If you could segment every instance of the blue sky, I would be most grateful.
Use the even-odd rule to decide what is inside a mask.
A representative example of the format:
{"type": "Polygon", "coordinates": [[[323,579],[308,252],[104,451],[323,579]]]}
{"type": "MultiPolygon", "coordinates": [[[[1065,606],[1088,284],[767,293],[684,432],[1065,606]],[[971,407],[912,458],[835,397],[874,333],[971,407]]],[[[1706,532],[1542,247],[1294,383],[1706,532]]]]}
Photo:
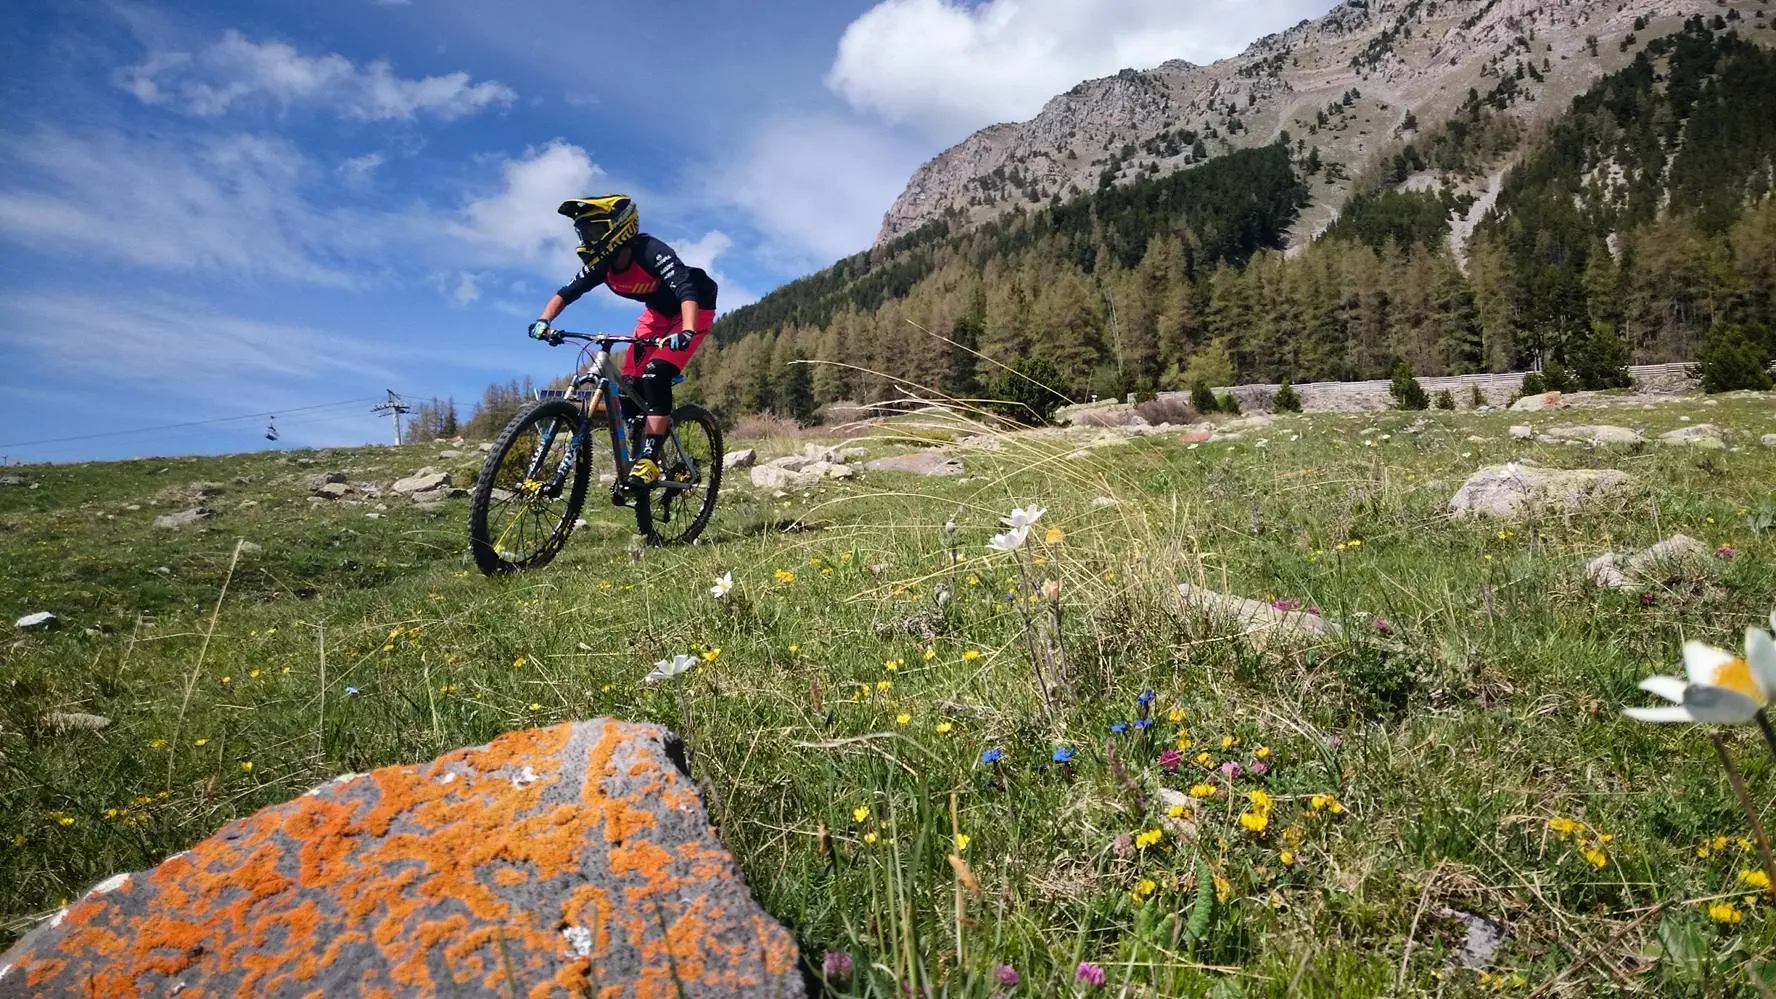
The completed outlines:
{"type": "MultiPolygon", "coordinates": [[[[388,435],[368,405],[388,387],[415,399],[454,395],[464,416],[489,380],[560,374],[572,358],[522,339],[523,326],[575,269],[570,228],[551,209],[565,197],[624,190],[639,199],[644,226],[717,275],[727,309],[866,246],[913,168],[977,127],[1032,116],[1046,99],[1081,79],[1178,57],[1208,62],[1320,9],[1318,0],[1252,5],[1229,0],[828,0],[485,3],[481,0],[286,0],[192,4],[11,0],[0,18],[0,300],[0,461],[34,462],[261,449],[266,418],[277,414],[282,447],[359,443],[388,435]],[[225,418],[191,427],[115,436],[92,435],[225,418]]],[[[560,323],[567,328],[628,329],[637,308],[600,292],[581,300],[560,323]]]]}

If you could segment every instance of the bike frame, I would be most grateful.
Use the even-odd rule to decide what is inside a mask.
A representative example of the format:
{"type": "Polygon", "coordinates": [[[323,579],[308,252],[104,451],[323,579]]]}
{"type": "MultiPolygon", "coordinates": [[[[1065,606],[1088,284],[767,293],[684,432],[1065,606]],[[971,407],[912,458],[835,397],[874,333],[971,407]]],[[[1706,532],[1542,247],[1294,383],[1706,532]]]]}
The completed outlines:
{"type": "MultiPolygon", "coordinates": [[[[555,331],[559,339],[583,341],[597,348],[591,352],[587,369],[574,377],[566,394],[570,402],[576,390],[586,385],[595,386],[594,397],[602,400],[607,430],[611,438],[617,481],[622,482],[632,464],[628,429],[622,415],[622,400],[627,399],[645,413],[646,403],[639,392],[625,382],[611,355],[612,346],[625,343],[634,347],[648,342],[632,336],[592,335],[555,331]]],[[[551,487],[558,488],[570,473],[592,425],[591,412],[593,399],[588,399],[581,409],[581,417],[567,449],[549,481],[551,487]]],[[[541,470],[538,466],[553,445],[557,431],[552,427],[547,436],[541,439],[527,469],[527,479],[534,479],[541,470]]],[[[683,491],[697,484],[661,481],[657,488],[673,491],[683,491]]],[[[667,433],[682,455],[684,448],[677,438],[677,427],[675,423],[667,433]]]]}

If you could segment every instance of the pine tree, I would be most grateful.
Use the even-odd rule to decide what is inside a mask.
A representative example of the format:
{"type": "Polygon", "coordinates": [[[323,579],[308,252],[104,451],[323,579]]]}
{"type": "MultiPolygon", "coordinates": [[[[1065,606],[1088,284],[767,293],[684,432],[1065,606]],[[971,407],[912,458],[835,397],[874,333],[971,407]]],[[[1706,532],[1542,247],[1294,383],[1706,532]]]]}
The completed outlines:
{"type": "Polygon", "coordinates": [[[1406,362],[1402,360],[1396,363],[1393,373],[1389,391],[1397,409],[1406,410],[1423,410],[1428,408],[1429,402],[1426,392],[1413,375],[1406,362]]]}
{"type": "Polygon", "coordinates": [[[1299,396],[1288,380],[1284,380],[1280,385],[1273,399],[1272,407],[1275,412],[1301,413],[1302,409],[1302,404],[1299,396]]]}
{"type": "Polygon", "coordinates": [[[983,324],[981,320],[971,315],[963,315],[952,324],[950,338],[954,345],[950,348],[948,369],[942,382],[943,393],[953,399],[971,399],[980,397],[981,387],[977,378],[977,351],[980,343],[983,324]]]}

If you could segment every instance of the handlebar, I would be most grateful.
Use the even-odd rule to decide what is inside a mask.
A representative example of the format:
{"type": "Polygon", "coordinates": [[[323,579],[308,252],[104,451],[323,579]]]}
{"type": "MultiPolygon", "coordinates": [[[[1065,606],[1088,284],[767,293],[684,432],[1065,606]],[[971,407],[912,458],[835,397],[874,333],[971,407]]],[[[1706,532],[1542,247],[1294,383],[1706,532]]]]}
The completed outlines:
{"type": "Polygon", "coordinates": [[[605,345],[648,342],[643,339],[630,335],[596,334],[579,333],[559,330],[553,330],[552,340],[559,341],[573,340],[605,345]]]}

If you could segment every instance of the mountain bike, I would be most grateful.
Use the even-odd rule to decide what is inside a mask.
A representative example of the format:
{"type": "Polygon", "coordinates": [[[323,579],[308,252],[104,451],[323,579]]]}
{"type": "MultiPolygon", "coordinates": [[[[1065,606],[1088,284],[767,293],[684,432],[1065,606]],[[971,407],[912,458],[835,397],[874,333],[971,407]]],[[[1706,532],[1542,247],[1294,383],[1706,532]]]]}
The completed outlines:
{"type": "Polygon", "coordinates": [[[610,500],[615,506],[633,505],[638,532],[650,545],[691,544],[706,527],[716,505],[722,473],[723,445],[720,427],[713,415],[697,405],[679,405],[672,414],[672,426],[656,458],[662,468],[661,480],[648,490],[630,491],[625,484],[632,461],[631,442],[640,440],[645,428],[645,403],[633,382],[621,375],[611,354],[614,346],[652,343],[635,337],[555,331],[559,340],[583,341],[582,362],[562,399],[541,399],[520,410],[496,437],[473,490],[469,522],[470,547],[477,566],[488,576],[540,568],[559,554],[578,522],[594,465],[612,470],[610,500]]]}

